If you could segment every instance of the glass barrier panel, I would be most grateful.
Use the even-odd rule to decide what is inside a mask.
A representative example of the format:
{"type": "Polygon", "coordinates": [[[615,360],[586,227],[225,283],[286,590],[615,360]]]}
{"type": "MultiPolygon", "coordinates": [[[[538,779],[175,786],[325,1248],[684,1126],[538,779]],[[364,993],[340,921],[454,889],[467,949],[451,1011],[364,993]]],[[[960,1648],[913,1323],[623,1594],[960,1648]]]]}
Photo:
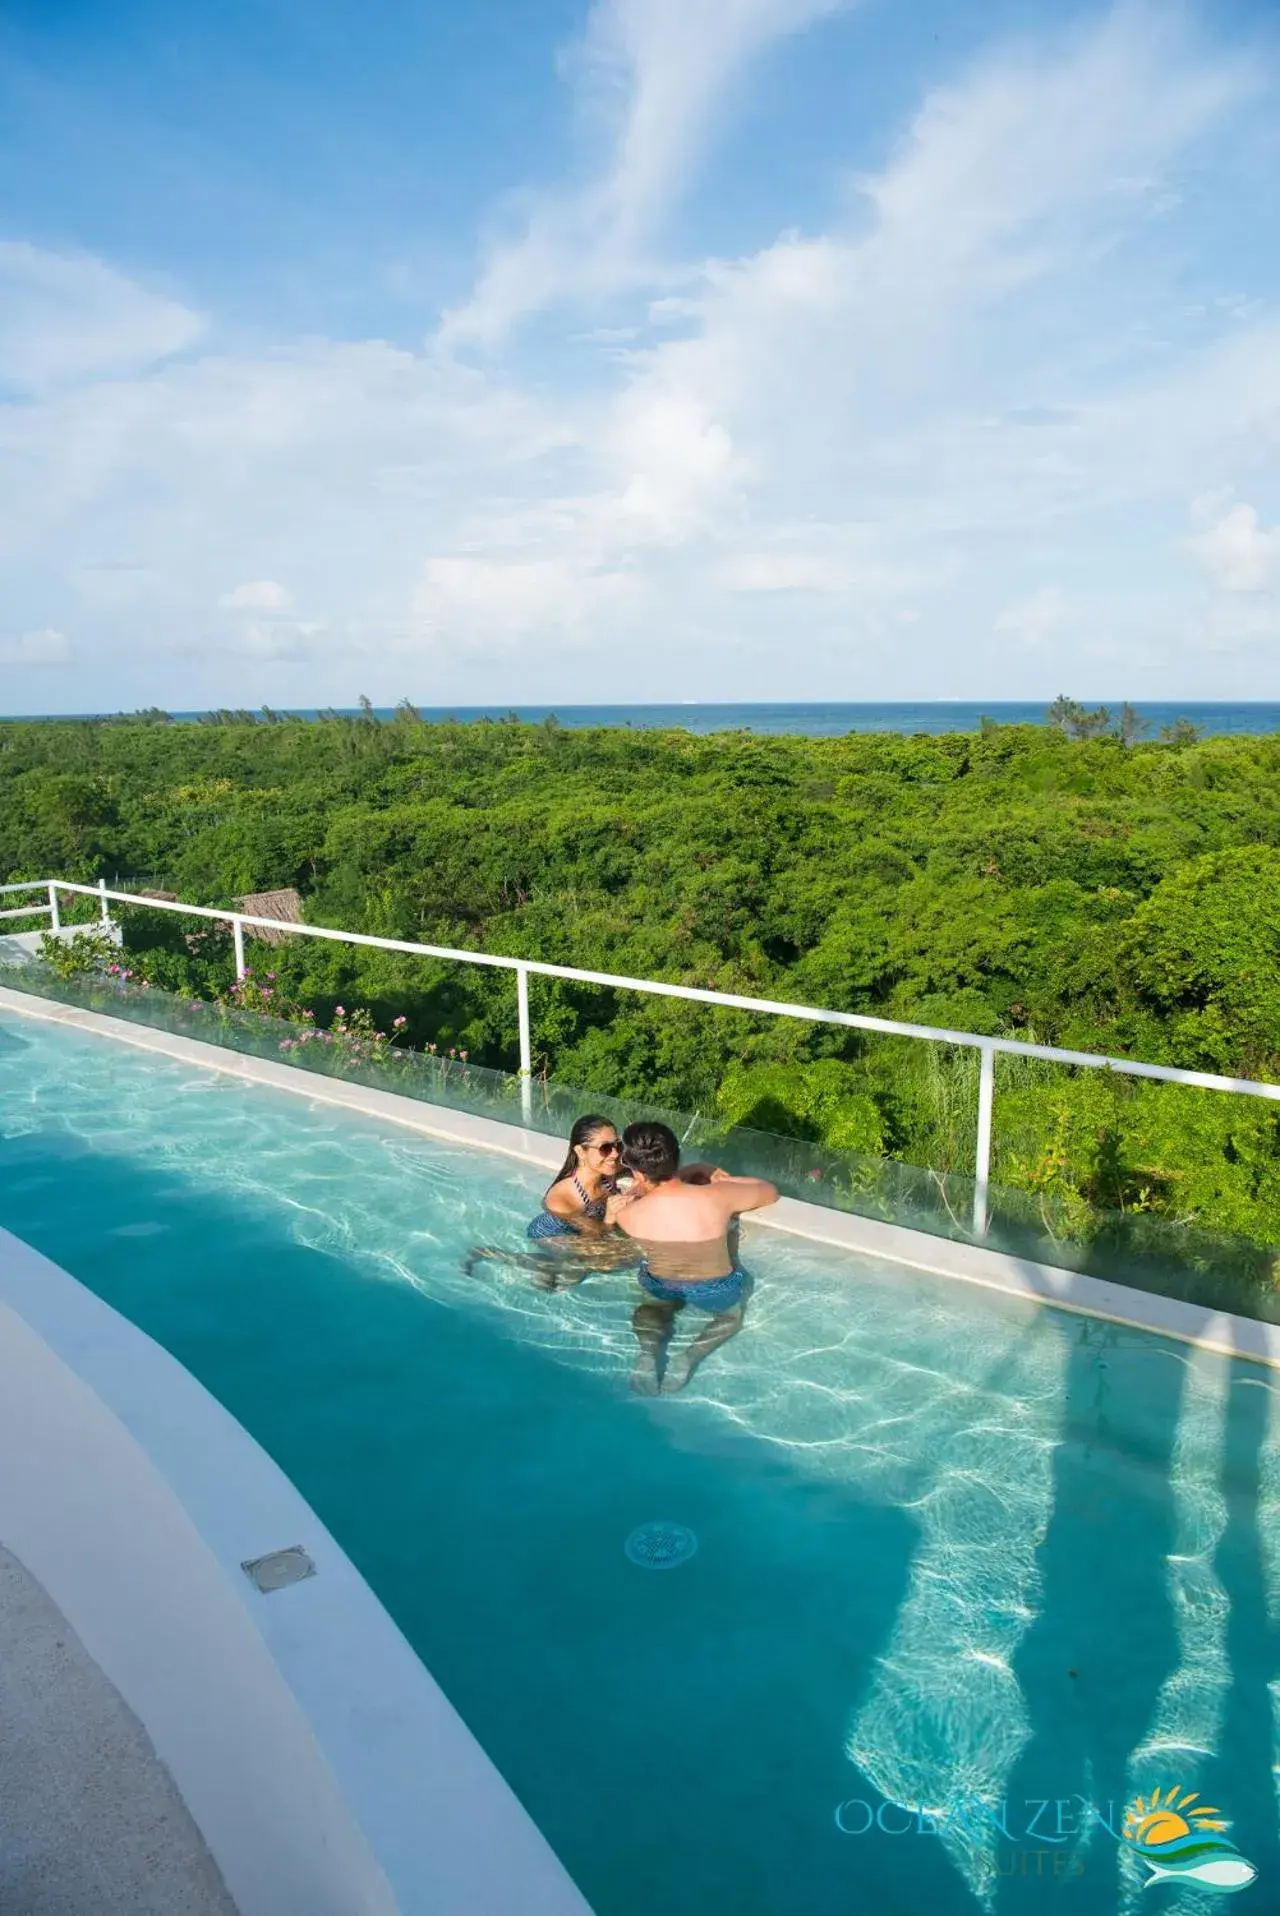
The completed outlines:
{"type": "MultiPolygon", "coordinates": [[[[733,1172],[765,1177],[794,1199],[961,1242],[972,1242],[973,1180],[955,1171],[940,1171],[626,1100],[544,1079],[532,1080],[526,1121],[519,1077],[449,1057],[389,1047],[379,1053],[287,1020],[177,995],[121,977],[90,973],[62,978],[38,961],[0,968],[0,981],[11,988],[325,1076],[335,1077],[564,1139],[578,1116],[595,1111],[621,1129],[637,1119],[662,1120],[676,1132],[684,1160],[707,1160],[733,1172]]],[[[985,1244],[1019,1258],[1089,1274],[1202,1306],[1280,1323],[1277,1247],[1263,1232],[1209,1230],[1195,1221],[1162,1214],[1138,1201],[1107,1204],[1101,1179],[1091,1187],[1054,1169],[1065,1161],[1052,1148],[1061,1124],[1048,1090],[1025,1073],[1006,1096],[997,1080],[997,1148],[985,1244]],[[1005,1166],[1019,1182],[999,1180],[1005,1166]]],[[[1238,1136],[1253,1140],[1262,1174],[1270,1167],[1280,1115],[1259,1101],[1196,1091],[1216,1105],[1206,1123],[1231,1125],[1231,1107],[1259,1106],[1233,1116],[1238,1136]]],[[[1139,1084],[1112,1078],[1129,1116],[1157,1125],[1159,1094],[1186,1088],[1139,1084]]],[[[1110,1186],[1123,1197],[1130,1187],[1122,1180],[1110,1186]]]]}

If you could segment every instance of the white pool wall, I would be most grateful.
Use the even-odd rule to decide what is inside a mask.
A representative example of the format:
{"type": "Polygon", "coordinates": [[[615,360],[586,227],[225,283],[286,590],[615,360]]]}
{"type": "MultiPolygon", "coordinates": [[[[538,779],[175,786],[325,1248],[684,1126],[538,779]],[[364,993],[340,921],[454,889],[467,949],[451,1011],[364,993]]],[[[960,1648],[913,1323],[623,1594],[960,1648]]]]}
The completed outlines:
{"type": "Polygon", "coordinates": [[[0,1540],[38,1581],[144,1729],[175,1783],[243,1916],[591,1916],[587,1905],[534,1825],[373,1594],[296,1489],[240,1425],[173,1358],[64,1271],[8,1232],[0,1234],[0,1540]],[[243,1561],[298,1544],[314,1559],[316,1576],[264,1596],[243,1572],[243,1561]]]}

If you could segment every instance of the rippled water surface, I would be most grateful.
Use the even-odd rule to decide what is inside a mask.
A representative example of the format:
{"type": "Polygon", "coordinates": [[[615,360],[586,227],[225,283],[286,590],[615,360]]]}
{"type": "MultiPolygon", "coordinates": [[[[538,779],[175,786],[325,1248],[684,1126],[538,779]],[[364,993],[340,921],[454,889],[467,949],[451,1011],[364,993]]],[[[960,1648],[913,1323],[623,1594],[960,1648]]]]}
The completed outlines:
{"type": "Polygon", "coordinates": [[[1280,1695],[1280,1460],[1269,1374],[1168,1343],[760,1233],[743,1235],[756,1284],[745,1329],[670,1400],[632,1395],[634,1278],[620,1272],[548,1297],[515,1268],[460,1268],[473,1243],[518,1245],[541,1182],[522,1168],[177,1065],[69,1029],[0,1017],[0,1218],[132,1318],[185,1362],[278,1458],[354,1558],[604,1916],[765,1916],[1204,1908],[1194,1884],[1140,1892],[1145,1871],[1113,1834],[1134,1793],[1180,1781],[1233,1818],[1233,1839],[1261,1873],[1239,1909],[1271,1907],[1280,1888],[1273,1705],[1280,1695]],[[642,1526],[658,1524],[661,1549],[626,1547],[642,1526]]]}

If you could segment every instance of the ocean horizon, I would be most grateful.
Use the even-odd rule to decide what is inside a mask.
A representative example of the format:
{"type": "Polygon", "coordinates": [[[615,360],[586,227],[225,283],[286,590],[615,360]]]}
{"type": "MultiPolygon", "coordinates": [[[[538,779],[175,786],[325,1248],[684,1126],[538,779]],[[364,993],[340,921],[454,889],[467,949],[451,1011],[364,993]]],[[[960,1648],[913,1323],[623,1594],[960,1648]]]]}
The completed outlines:
{"type": "MultiPolygon", "coordinates": [[[[575,704],[418,706],[419,715],[427,722],[499,722],[512,719],[537,724],[553,719],[567,728],[624,727],[635,729],[681,729],[697,735],[740,729],[762,734],[827,737],[876,732],[935,735],[978,731],[984,718],[1003,724],[1047,724],[1048,702],[939,701],[686,702],[653,704],[575,704]]],[[[1130,700],[1142,726],[1141,737],[1159,738],[1162,728],[1184,718],[1204,735],[1266,735],[1280,730],[1280,702],[1130,700]]],[[[321,708],[279,708],[284,716],[316,719],[321,708]]],[[[120,716],[113,714],[44,715],[64,722],[120,716]]],[[[1091,709],[1104,703],[1115,717],[1123,700],[1080,701],[1091,709]]],[[[205,715],[198,711],[172,713],[176,721],[192,722],[205,715]]],[[[394,707],[374,707],[375,717],[386,720],[394,716],[394,707]]],[[[357,717],[361,708],[322,708],[357,717]]]]}

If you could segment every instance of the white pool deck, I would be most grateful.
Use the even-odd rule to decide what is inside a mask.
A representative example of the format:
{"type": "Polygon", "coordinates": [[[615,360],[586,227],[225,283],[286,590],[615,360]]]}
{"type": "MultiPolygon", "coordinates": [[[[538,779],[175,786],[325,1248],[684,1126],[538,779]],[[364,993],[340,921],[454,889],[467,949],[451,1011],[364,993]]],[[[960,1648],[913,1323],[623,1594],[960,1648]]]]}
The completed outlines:
{"type": "Polygon", "coordinates": [[[69,1916],[69,1912],[128,1911],[134,1916],[236,1916],[235,1907],[201,1832],[137,1717],[97,1666],[46,1591],[12,1554],[0,1547],[0,1897],[0,1909],[28,1916],[69,1916]]]}
{"type": "MultiPolygon", "coordinates": [[[[0,1234],[0,1661],[0,1909],[35,1916],[417,1916],[590,1916],[589,1906],[385,1611],[302,1497],[241,1426],[176,1361],[65,1272],[3,1230],[0,1234]],[[245,1560],[297,1544],[315,1560],[316,1576],[263,1597],[242,1572],[245,1560]]],[[[918,1232],[783,1198],[752,1227],[784,1231],[871,1259],[1140,1329],[1280,1369],[1280,1328],[918,1232]]],[[[74,1027],[101,1038],[551,1170],[563,1146],[544,1135],[0,988],[0,1012],[74,1027]]]]}

